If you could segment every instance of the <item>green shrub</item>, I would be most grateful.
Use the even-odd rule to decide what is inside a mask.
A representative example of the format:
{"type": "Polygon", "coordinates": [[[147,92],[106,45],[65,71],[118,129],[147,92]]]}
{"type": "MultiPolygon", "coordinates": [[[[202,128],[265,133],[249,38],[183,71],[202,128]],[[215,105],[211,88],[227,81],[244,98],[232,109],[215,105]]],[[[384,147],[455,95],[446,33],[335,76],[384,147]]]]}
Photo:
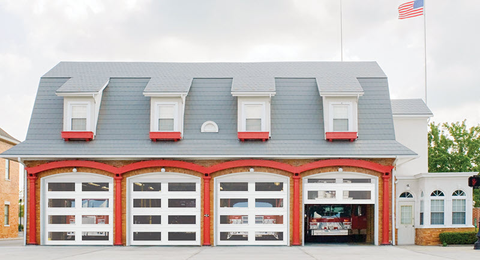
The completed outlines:
{"type": "Polygon", "coordinates": [[[475,232],[443,232],[445,233],[440,233],[439,238],[443,245],[448,244],[474,244],[477,240],[477,233],[475,232]]]}

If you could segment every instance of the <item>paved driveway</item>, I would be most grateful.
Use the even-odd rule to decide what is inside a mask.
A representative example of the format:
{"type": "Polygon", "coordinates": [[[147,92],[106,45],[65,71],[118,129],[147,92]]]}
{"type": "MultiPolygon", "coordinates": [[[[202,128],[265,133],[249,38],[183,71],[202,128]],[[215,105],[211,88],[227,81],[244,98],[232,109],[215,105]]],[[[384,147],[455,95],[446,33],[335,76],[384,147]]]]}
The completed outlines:
{"type": "Polygon", "coordinates": [[[89,260],[102,259],[128,260],[132,259],[137,260],[157,259],[166,260],[174,259],[207,260],[219,259],[230,260],[251,260],[255,259],[270,260],[296,260],[323,259],[330,260],[339,259],[360,260],[365,259],[372,260],[379,259],[383,260],[392,259],[424,260],[435,259],[480,259],[480,250],[472,250],[473,246],[451,246],[447,247],[433,246],[428,247],[420,246],[374,246],[342,245],[329,245],[296,247],[236,246],[200,247],[149,247],[145,246],[137,247],[88,246],[23,246],[23,240],[0,240],[0,260],[17,260],[30,259],[34,260],[51,259],[68,259],[74,260],[85,259],[89,260]]]}

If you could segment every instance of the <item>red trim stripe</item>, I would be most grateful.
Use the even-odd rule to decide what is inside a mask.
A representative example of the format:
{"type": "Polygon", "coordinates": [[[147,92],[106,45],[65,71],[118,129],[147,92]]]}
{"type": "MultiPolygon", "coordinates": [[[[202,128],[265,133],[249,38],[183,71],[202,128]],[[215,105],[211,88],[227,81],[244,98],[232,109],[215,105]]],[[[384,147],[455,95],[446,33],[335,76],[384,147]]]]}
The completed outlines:
{"type": "Polygon", "coordinates": [[[34,174],[48,170],[61,168],[76,167],[83,167],[103,170],[115,174],[121,174],[135,170],[156,167],[172,167],[186,169],[202,173],[207,174],[227,169],[242,167],[264,167],[278,169],[291,173],[300,173],[317,168],[343,166],[357,167],[371,170],[382,173],[390,172],[394,166],[387,166],[372,162],[359,159],[330,159],[317,161],[300,166],[294,166],[280,162],[268,160],[260,160],[250,159],[248,160],[238,160],[226,162],[207,167],[188,162],[172,160],[153,160],[137,162],[120,167],[116,167],[103,163],[93,161],[77,160],[56,161],[47,163],[33,167],[27,167],[26,169],[30,174],[34,174]]]}

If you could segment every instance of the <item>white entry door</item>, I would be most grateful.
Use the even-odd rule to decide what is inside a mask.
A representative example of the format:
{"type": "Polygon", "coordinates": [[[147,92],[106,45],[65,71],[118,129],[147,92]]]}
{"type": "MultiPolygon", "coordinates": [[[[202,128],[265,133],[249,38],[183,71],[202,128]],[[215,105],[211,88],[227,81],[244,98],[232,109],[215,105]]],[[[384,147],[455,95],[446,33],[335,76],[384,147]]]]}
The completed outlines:
{"type": "Polygon", "coordinates": [[[128,221],[129,225],[129,245],[200,245],[200,226],[201,198],[200,178],[185,174],[160,172],[162,173],[150,173],[132,177],[128,179],[128,187],[129,201],[128,205],[129,213],[128,221]]]}
{"type": "Polygon", "coordinates": [[[410,245],[415,243],[414,208],[414,202],[399,202],[400,222],[398,226],[398,245],[410,245]]]}
{"type": "Polygon", "coordinates": [[[289,177],[263,173],[240,173],[229,176],[224,176],[216,178],[215,184],[216,190],[216,245],[288,245],[288,197],[289,177]]]}

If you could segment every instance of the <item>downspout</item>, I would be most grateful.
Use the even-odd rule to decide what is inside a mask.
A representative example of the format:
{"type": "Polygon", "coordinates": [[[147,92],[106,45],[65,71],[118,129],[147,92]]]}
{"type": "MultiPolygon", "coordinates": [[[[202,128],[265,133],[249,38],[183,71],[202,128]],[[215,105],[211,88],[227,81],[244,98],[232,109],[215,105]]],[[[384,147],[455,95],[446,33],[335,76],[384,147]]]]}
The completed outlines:
{"type": "Polygon", "coordinates": [[[396,245],[396,231],[395,212],[396,206],[395,202],[396,198],[395,191],[396,182],[395,178],[396,168],[396,163],[398,159],[398,156],[393,163],[394,167],[392,170],[392,197],[391,195],[392,204],[392,245],[396,245]]]}
{"type": "Polygon", "coordinates": [[[27,180],[27,174],[25,168],[25,166],[21,158],[19,156],[18,158],[18,162],[22,164],[24,168],[23,173],[23,196],[24,212],[23,221],[24,219],[23,228],[23,245],[26,246],[26,237],[27,217],[27,208],[28,210],[27,204],[28,206],[27,197],[29,196],[26,196],[27,192],[27,183],[26,178],[27,180]]]}
{"type": "Polygon", "coordinates": [[[181,137],[183,140],[184,127],[184,123],[185,119],[184,121],[185,112],[186,102],[186,98],[187,94],[182,94],[181,97],[183,107],[182,111],[181,120],[182,126],[181,133],[181,137]]]}

